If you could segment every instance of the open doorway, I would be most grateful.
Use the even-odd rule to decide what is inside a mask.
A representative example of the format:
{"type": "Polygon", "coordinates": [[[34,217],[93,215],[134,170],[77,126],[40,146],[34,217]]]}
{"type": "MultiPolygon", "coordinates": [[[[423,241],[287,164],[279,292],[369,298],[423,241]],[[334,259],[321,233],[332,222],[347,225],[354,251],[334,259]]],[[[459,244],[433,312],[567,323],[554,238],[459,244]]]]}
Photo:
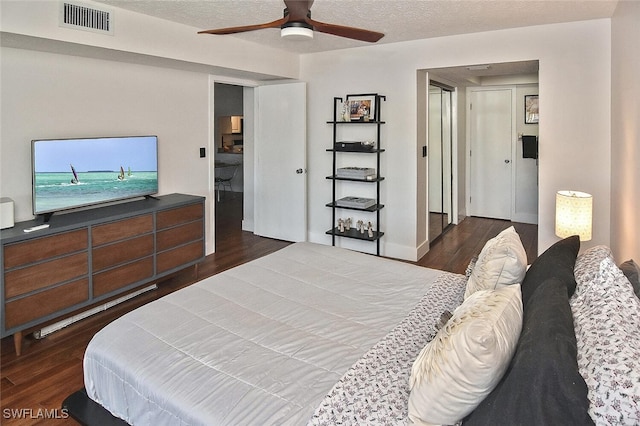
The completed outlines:
{"type": "Polygon", "coordinates": [[[242,230],[244,185],[244,117],[243,86],[221,83],[215,83],[214,94],[214,157],[215,217],[215,240],[216,250],[224,249],[228,242],[238,238],[242,230]]]}
{"type": "Polygon", "coordinates": [[[248,232],[261,236],[290,241],[304,241],[306,237],[306,84],[301,82],[284,82],[255,85],[250,82],[212,82],[212,110],[210,147],[213,154],[211,164],[211,193],[214,208],[212,222],[217,224],[213,243],[216,251],[225,248],[225,241],[230,240],[231,247],[248,232]],[[238,135],[232,136],[233,143],[224,143],[222,128],[216,121],[218,116],[235,116],[242,111],[243,117],[241,124],[241,143],[238,135]],[[220,187],[220,202],[214,179],[220,162],[238,165],[235,178],[240,181],[237,186],[220,187]],[[232,100],[236,103],[236,110],[224,109],[224,105],[232,100]],[[231,89],[235,94],[230,94],[224,89],[231,89]],[[290,117],[283,124],[282,117],[290,117]]]}
{"type": "MultiPolygon", "coordinates": [[[[502,164],[510,168],[508,202],[510,214],[507,220],[537,225],[538,199],[537,151],[533,157],[524,153],[524,140],[535,139],[537,148],[538,125],[524,121],[525,97],[538,96],[538,60],[505,63],[494,63],[419,70],[418,93],[425,100],[418,105],[418,142],[422,147],[422,157],[427,157],[427,147],[435,134],[442,135],[437,127],[442,125],[442,121],[423,118],[427,116],[431,107],[431,101],[443,100],[431,92],[430,82],[435,81],[452,90],[452,179],[451,183],[452,197],[451,219],[454,225],[473,213],[471,179],[471,130],[470,120],[478,105],[471,105],[471,90],[480,91],[502,86],[508,86],[513,89],[513,97],[509,99],[514,125],[509,137],[510,141],[508,155],[501,159],[502,164]]],[[[439,233],[429,228],[430,204],[434,198],[431,189],[434,178],[434,172],[431,159],[421,158],[418,163],[424,165],[425,170],[418,173],[418,188],[425,188],[426,194],[418,194],[418,216],[423,222],[418,223],[416,231],[419,247],[419,257],[428,251],[428,246],[439,233]]],[[[480,162],[475,167],[485,167],[484,171],[473,169],[478,173],[484,173],[490,169],[490,165],[480,162]]],[[[482,192],[478,192],[473,201],[478,202],[482,192]]],[[[442,163],[438,163],[437,169],[442,167],[442,163]]],[[[431,146],[428,151],[431,155],[431,146]]]]}

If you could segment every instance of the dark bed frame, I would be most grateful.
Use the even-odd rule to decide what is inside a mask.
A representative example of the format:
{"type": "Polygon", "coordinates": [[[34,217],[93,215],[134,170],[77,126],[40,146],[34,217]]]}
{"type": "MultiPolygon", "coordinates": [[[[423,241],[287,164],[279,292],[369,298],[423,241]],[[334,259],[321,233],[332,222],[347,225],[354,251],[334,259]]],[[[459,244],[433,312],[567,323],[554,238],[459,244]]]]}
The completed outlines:
{"type": "Polygon", "coordinates": [[[88,397],[84,388],[68,396],[62,403],[62,408],[66,410],[72,418],[84,426],[129,426],[125,421],[114,416],[106,409],[88,397]]]}

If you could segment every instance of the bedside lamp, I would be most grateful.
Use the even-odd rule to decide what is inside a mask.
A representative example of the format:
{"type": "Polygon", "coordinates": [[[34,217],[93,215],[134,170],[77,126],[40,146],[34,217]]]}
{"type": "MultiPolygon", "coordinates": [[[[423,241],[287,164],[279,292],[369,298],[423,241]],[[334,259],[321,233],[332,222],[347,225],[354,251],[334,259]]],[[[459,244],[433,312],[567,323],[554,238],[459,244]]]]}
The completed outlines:
{"type": "Polygon", "coordinates": [[[592,195],[583,192],[566,190],[556,192],[556,207],[555,234],[562,239],[573,235],[579,235],[581,241],[589,241],[592,237],[592,195]]]}

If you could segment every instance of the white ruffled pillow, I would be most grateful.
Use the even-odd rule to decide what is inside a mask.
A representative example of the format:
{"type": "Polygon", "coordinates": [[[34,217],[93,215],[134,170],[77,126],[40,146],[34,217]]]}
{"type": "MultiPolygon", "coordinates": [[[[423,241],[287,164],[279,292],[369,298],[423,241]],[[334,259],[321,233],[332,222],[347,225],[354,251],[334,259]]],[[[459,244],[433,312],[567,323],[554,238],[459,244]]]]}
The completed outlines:
{"type": "Polygon", "coordinates": [[[474,293],[455,310],[452,317],[429,344],[425,346],[413,364],[410,380],[409,417],[415,424],[454,424],[474,410],[478,405],[496,386],[504,374],[514,353],[522,328],[523,312],[520,285],[517,284],[494,290],[481,290],[474,293]]]}
{"type": "Polygon", "coordinates": [[[527,255],[519,236],[512,225],[500,233],[485,244],[469,277],[465,294],[465,299],[478,290],[494,289],[513,284],[520,284],[524,278],[527,266],[527,255]]]}

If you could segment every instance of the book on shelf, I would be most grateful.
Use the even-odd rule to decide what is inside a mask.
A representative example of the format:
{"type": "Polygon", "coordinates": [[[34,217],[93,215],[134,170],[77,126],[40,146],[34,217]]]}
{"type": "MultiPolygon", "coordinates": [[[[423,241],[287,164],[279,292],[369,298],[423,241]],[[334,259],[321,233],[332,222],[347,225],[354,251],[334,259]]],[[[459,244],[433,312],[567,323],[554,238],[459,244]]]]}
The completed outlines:
{"type": "Polygon", "coordinates": [[[344,197],[336,201],[336,205],[340,207],[358,208],[362,209],[366,209],[375,205],[377,200],[371,198],[367,198],[351,196],[347,196],[349,197],[344,197]]]}
{"type": "Polygon", "coordinates": [[[366,180],[372,179],[376,177],[376,172],[374,168],[350,167],[345,167],[336,169],[336,177],[343,178],[361,179],[366,180]]]}

